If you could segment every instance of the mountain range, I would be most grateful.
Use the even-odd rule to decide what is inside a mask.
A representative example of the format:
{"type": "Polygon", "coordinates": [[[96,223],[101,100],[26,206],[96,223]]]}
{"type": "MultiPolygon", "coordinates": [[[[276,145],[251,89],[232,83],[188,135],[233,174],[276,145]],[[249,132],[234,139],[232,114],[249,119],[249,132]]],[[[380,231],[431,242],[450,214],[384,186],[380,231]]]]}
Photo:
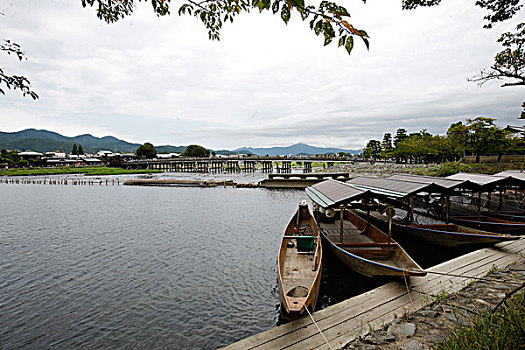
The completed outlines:
{"type": "MultiPolygon", "coordinates": [[[[141,144],[131,143],[116,138],[112,136],[96,137],[89,134],[85,134],[73,137],[67,137],[51,131],[31,129],[28,129],[16,132],[0,132],[0,149],[16,150],[45,152],[56,151],[71,152],[73,144],[81,145],[85,153],[95,153],[101,150],[105,150],[113,152],[133,153],[141,144]]],[[[286,147],[256,148],[248,147],[244,147],[233,150],[219,150],[215,153],[222,154],[242,153],[260,155],[269,155],[271,156],[280,155],[320,154],[344,152],[356,154],[360,152],[355,150],[346,150],[335,148],[328,148],[316,147],[301,143],[286,147]]],[[[181,153],[185,150],[186,146],[179,146],[163,145],[161,146],[156,146],[157,152],[181,153]]]]}

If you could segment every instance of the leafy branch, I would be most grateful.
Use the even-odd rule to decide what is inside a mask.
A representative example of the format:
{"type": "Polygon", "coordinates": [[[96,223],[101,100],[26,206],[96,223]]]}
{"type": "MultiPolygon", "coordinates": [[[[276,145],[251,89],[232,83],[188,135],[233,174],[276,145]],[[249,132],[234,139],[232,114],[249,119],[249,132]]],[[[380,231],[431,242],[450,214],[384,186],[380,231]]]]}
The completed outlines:
{"type": "MultiPolygon", "coordinates": [[[[36,100],[38,96],[35,92],[31,90],[30,83],[28,79],[23,76],[13,75],[9,75],[5,72],[3,68],[0,68],[0,84],[5,84],[6,88],[12,90],[21,90],[23,96],[29,95],[31,97],[36,100]]],[[[4,42],[0,46],[0,51],[4,51],[9,55],[13,54],[21,61],[24,59],[26,59],[24,51],[22,51],[20,45],[10,41],[11,40],[4,39],[4,42]]],[[[5,91],[0,86],[0,93],[5,95],[5,91]]]]}
{"type": "Polygon", "coordinates": [[[504,21],[509,19],[513,17],[523,6],[523,4],[520,4],[520,0],[479,0],[475,2],[477,6],[487,9],[493,13],[489,14],[483,18],[490,22],[484,25],[484,28],[491,29],[495,23],[504,21]]]}
{"type": "Polygon", "coordinates": [[[508,86],[525,85],[525,23],[521,23],[517,27],[516,33],[504,32],[498,40],[505,49],[499,52],[498,52],[494,58],[494,64],[488,69],[483,70],[479,75],[468,80],[470,81],[477,82],[481,85],[490,80],[497,79],[514,79],[515,81],[503,83],[502,87],[508,86]]]}
{"type": "MultiPolygon", "coordinates": [[[[334,2],[323,0],[317,6],[305,5],[304,0],[207,0],[200,1],[186,0],[178,9],[178,15],[189,15],[198,18],[204,25],[211,40],[220,40],[220,30],[225,22],[233,22],[235,16],[244,12],[248,13],[253,9],[257,9],[261,12],[265,10],[272,11],[273,14],[280,14],[281,19],[287,24],[293,12],[297,12],[303,21],[310,19],[310,27],[316,35],[324,37],[324,46],[329,44],[336,38],[339,46],[344,46],[349,55],[354,46],[354,36],[362,39],[368,50],[369,46],[369,37],[366,31],[357,29],[348,22],[350,15],[344,7],[338,5],[334,2]]],[[[83,6],[97,7],[97,17],[109,23],[115,22],[131,14],[134,9],[134,0],[81,0],[83,6]]],[[[154,10],[159,17],[170,14],[170,0],[150,0],[154,10]]],[[[137,3],[146,0],[136,0],[137,3]]]]}

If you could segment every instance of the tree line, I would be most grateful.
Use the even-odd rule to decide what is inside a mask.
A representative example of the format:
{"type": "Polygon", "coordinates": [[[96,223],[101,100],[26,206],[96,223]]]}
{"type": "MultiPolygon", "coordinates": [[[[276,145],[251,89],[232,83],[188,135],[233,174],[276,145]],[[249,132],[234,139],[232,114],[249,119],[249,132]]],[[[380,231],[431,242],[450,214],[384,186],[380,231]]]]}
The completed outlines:
{"type": "MultiPolygon", "coordinates": [[[[147,142],[137,148],[135,154],[138,159],[151,159],[156,157],[157,151],[152,143],[147,142]]],[[[210,157],[210,151],[202,146],[193,144],[188,146],[187,146],[181,156],[188,157],[210,157]]]]}
{"type": "Polygon", "coordinates": [[[497,126],[494,118],[482,117],[467,119],[465,124],[461,121],[451,124],[445,135],[433,135],[425,129],[415,133],[408,134],[406,129],[398,128],[393,138],[391,133],[385,133],[382,140],[370,139],[363,150],[363,157],[375,160],[385,160],[392,159],[398,162],[422,163],[452,161],[457,161],[463,159],[468,155],[476,155],[476,163],[480,163],[480,156],[484,154],[495,154],[499,155],[498,161],[505,154],[525,154],[525,136],[517,137],[511,137],[507,131],[497,126]]]}

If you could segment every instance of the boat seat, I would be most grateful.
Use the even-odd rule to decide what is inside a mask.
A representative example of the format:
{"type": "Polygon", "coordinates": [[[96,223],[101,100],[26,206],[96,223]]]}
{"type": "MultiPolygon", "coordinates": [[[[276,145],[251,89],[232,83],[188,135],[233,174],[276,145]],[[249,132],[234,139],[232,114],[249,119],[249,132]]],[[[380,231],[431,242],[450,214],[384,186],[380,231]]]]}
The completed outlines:
{"type": "Polygon", "coordinates": [[[313,252],[314,244],[314,236],[298,236],[296,237],[297,241],[297,248],[298,252],[313,252]]]}
{"type": "Polygon", "coordinates": [[[309,291],[308,288],[307,288],[303,286],[296,286],[287,292],[286,295],[290,297],[305,297],[307,296],[309,291]]]}

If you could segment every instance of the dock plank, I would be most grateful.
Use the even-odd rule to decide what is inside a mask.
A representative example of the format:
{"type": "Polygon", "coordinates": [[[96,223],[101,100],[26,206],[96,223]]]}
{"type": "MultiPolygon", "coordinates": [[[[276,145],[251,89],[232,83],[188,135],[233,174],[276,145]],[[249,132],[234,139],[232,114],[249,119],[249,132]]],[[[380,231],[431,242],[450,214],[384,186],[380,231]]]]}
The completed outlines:
{"type": "MultiPolygon", "coordinates": [[[[332,328],[325,328],[323,332],[325,336],[330,342],[332,346],[337,346],[339,339],[346,334],[351,340],[360,335],[366,334],[370,327],[376,329],[393,320],[396,315],[399,316],[407,312],[415,311],[427,304],[429,301],[433,300],[432,296],[444,290],[450,292],[459,290],[470,281],[460,277],[441,276],[423,284],[419,288],[426,287],[425,292],[417,292],[411,289],[410,297],[405,287],[401,288],[401,294],[397,295],[392,295],[392,298],[380,305],[373,307],[364,309],[361,313],[350,317],[336,327],[332,328]],[[347,323],[351,328],[345,327],[347,323]],[[363,315],[367,317],[359,319],[363,315]],[[344,332],[340,330],[344,328],[344,332]]],[[[462,268],[454,271],[455,274],[465,274],[470,276],[483,275],[487,272],[486,263],[510,263],[516,257],[500,256],[496,254],[489,259],[480,260],[477,264],[465,266],[462,268]]],[[[304,339],[300,342],[285,349],[298,349],[308,347],[313,347],[326,345],[322,338],[314,339],[317,335],[312,333],[311,338],[304,339]]]]}
{"type": "MultiPolygon", "coordinates": [[[[410,290],[410,295],[403,281],[399,282],[392,282],[316,312],[312,315],[333,348],[340,348],[357,337],[368,333],[370,327],[376,329],[404,313],[418,310],[433,300],[432,296],[443,291],[450,293],[461,289],[473,279],[431,273],[423,277],[411,277],[409,286],[410,290]]],[[[279,326],[229,345],[224,349],[255,349],[259,350],[270,349],[329,349],[310,317],[304,317],[296,321],[279,326]]],[[[481,249],[435,266],[426,270],[449,274],[479,277],[484,275],[494,266],[503,267],[515,261],[518,254],[525,251],[525,239],[500,243],[494,248],[487,248],[481,249]]]]}

